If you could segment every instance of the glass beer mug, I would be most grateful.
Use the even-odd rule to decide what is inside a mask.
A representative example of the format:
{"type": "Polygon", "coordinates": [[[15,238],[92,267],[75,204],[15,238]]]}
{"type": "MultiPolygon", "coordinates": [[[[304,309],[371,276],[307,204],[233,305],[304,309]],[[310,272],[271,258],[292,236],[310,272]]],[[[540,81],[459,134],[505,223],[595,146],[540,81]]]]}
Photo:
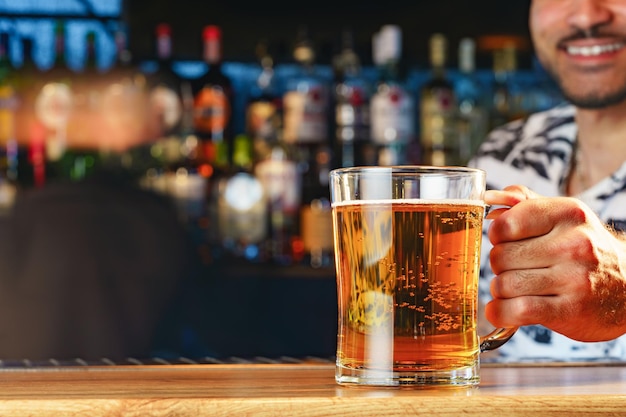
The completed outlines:
{"type": "Polygon", "coordinates": [[[477,334],[478,287],[483,218],[485,213],[485,171],[462,167],[395,166],[341,168],[331,172],[331,191],[338,297],[339,320],[336,363],[336,381],[340,384],[388,386],[414,386],[473,385],[479,383],[479,352],[498,348],[515,333],[516,329],[496,329],[484,338],[477,334]]]}

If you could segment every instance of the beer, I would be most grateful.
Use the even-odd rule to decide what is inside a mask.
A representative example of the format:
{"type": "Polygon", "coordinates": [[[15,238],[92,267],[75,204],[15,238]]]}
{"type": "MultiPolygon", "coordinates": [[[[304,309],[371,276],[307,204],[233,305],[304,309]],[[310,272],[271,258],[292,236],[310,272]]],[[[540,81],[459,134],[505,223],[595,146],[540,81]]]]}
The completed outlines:
{"type": "Polygon", "coordinates": [[[451,199],[447,200],[392,199],[336,202],[333,207],[339,310],[339,326],[337,356],[337,381],[388,384],[389,379],[402,382],[403,375],[409,379],[406,383],[415,384],[416,375],[437,376],[464,369],[475,369],[478,363],[479,341],[476,330],[477,300],[481,237],[484,206],[481,200],[451,199]]]}

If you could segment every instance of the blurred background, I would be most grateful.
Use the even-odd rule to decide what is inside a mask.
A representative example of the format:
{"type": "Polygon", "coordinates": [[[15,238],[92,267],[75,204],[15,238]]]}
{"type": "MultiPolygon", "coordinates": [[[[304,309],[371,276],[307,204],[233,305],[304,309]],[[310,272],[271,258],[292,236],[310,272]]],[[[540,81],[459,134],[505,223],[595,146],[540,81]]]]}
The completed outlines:
{"type": "Polygon", "coordinates": [[[332,357],[335,349],[337,314],[328,174],[332,168],[357,165],[430,164],[465,164],[491,128],[561,102],[561,95],[535,58],[527,30],[528,1],[454,0],[399,2],[340,1],[290,2],[285,0],[205,2],[186,0],[0,0],[0,359],[104,358],[332,357]]]}

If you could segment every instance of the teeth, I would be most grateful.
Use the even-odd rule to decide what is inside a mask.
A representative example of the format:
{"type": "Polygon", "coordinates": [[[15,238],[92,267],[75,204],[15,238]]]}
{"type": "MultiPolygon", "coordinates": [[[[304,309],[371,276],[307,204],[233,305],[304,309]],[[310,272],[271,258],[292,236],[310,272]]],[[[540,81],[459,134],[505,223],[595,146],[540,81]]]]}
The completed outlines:
{"type": "Polygon", "coordinates": [[[616,43],[612,44],[599,45],[587,46],[567,46],[567,52],[572,55],[591,56],[596,56],[605,53],[616,51],[624,47],[624,43],[616,43]]]}

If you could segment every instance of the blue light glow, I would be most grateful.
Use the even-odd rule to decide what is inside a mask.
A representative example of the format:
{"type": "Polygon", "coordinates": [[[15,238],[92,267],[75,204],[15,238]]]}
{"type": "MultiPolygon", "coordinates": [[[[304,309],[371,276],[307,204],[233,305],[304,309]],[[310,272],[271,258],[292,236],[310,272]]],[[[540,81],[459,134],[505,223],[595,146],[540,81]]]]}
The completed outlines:
{"type": "Polygon", "coordinates": [[[0,14],[27,14],[32,13],[53,15],[58,14],[71,14],[83,16],[95,15],[98,16],[118,16],[121,12],[122,0],[19,0],[0,0],[0,14]]]}
{"type": "Polygon", "coordinates": [[[43,70],[49,68],[55,60],[54,33],[56,22],[55,15],[86,17],[95,16],[113,19],[109,21],[84,18],[76,19],[64,18],[66,39],[65,56],[67,66],[75,71],[80,71],[84,66],[86,36],[89,31],[95,32],[96,38],[97,64],[103,71],[114,63],[116,54],[114,32],[120,25],[122,0],[0,0],[0,32],[10,34],[10,57],[14,65],[19,68],[24,62],[22,43],[24,39],[31,39],[33,43],[33,59],[36,65],[43,70]]]}

